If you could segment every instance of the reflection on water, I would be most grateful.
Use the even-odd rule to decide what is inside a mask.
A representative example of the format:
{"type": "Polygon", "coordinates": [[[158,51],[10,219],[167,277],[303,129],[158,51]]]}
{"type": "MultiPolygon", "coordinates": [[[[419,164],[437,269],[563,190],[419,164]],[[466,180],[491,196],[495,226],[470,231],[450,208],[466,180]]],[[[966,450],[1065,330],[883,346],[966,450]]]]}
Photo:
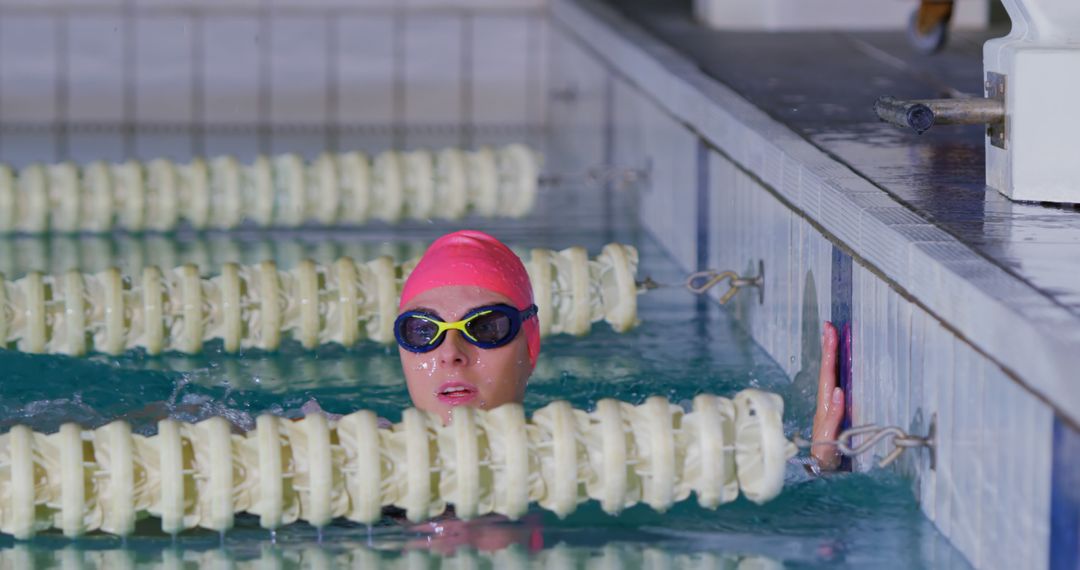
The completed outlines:
{"type": "MultiPolygon", "coordinates": [[[[66,570],[104,568],[112,570],[145,569],[227,568],[231,570],[253,569],[352,568],[369,570],[392,569],[423,569],[427,570],[472,568],[511,569],[545,568],[553,570],[595,568],[626,569],[644,568],[657,569],[743,569],[766,570],[784,568],[782,563],[767,556],[721,552],[683,551],[635,542],[612,542],[602,546],[572,546],[562,543],[550,548],[536,548],[527,544],[514,543],[495,550],[466,546],[447,552],[416,546],[407,550],[382,548],[336,542],[322,545],[260,545],[259,549],[210,548],[206,550],[162,548],[156,552],[122,548],[92,549],[70,545],[60,549],[23,544],[0,550],[0,568],[27,570],[49,569],[66,570]]],[[[424,542],[423,537],[412,542],[424,542]]]]}
{"type": "Polygon", "coordinates": [[[102,235],[0,236],[0,274],[13,280],[33,271],[56,275],[75,270],[85,273],[95,273],[117,266],[124,275],[138,275],[146,265],[170,268],[193,263],[205,274],[217,273],[226,262],[251,265],[272,259],[282,270],[294,267],[302,260],[309,259],[326,265],[346,255],[357,261],[366,261],[385,255],[400,261],[420,257],[428,242],[422,239],[388,241],[369,234],[343,231],[259,231],[224,233],[183,233],[176,235],[139,235],[119,233],[102,235]]]}

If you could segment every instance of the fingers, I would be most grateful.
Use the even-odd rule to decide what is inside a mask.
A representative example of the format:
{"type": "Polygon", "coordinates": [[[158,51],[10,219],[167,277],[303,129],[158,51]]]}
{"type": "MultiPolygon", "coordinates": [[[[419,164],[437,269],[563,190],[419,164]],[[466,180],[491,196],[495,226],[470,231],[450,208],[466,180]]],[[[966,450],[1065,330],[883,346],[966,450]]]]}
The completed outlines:
{"type": "Polygon", "coordinates": [[[839,339],[836,328],[829,322],[825,322],[822,338],[822,358],[819,373],[818,400],[818,410],[825,408],[833,388],[837,386],[838,379],[837,368],[839,339]]]}
{"type": "MultiPolygon", "coordinates": [[[[845,396],[843,390],[835,386],[828,394],[828,403],[825,407],[824,418],[815,419],[812,439],[815,441],[834,440],[838,434],[840,426],[844,416],[845,405],[844,407],[845,396]]],[[[820,444],[812,446],[811,453],[818,461],[821,468],[825,470],[833,470],[837,468],[840,462],[840,455],[835,444],[820,444]]]]}
{"type": "Polygon", "coordinates": [[[845,410],[844,401],[844,393],[841,387],[836,387],[832,390],[830,405],[827,410],[827,416],[826,426],[829,432],[834,435],[838,433],[839,428],[843,419],[845,410]]]}

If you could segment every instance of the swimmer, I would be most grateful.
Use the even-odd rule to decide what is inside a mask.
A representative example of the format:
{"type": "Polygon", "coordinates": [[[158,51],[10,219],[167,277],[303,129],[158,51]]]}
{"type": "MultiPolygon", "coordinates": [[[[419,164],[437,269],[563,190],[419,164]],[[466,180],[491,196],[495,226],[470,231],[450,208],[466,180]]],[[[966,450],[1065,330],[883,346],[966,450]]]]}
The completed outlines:
{"type": "MultiPolygon", "coordinates": [[[[432,243],[404,285],[394,330],[408,390],[414,406],[449,421],[455,408],[462,406],[490,409],[509,403],[521,403],[540,351],[539,327],[529,276],[519,257],[497,239],[482,232],[465,230],[445,235],[432,243]]],[[[827,322],[822,339],[822,362],[819,374],[817,406],[812,429],[814,441],[832,439],[838,434],[844,411],[844,393],[837,385],[837,330],[827,322]]],[[[452,506],[443,517],[412,529],[430,535],[443,549],[466,545],[495,549],[508,546],[498,540],[479,545],[475,538],[489,533],[473,530],[475,525],[503,518],[494,515],[467,522],[452,519],[452,506]]],[[[819,445],[812,447],[813,472],[835,470],[841,461],[835,445],[819,445]]]]}
{"type": "MultiPolygon", "coordinates": [[[[404,374],[414,407],[438,415],[447,423],[455,407],[462,406],[491,409],[507,403],[523,401],[528,380],[535,367],[540,349],[540,334],[529,276],[519,257],[497,239],[479,231],[464,230],[445,235],[432,243],[404,285],[395,330],[404,374]]],[[[837,331],[831,323],[825,323],[813,435],[815,441],[832,439],[839,433],[844,411],[844,393],[837,385],[837,331]]],[[[822,471],[835,470],[840,462],[835,445],[815,445],[811,452],[822,471]]]]}

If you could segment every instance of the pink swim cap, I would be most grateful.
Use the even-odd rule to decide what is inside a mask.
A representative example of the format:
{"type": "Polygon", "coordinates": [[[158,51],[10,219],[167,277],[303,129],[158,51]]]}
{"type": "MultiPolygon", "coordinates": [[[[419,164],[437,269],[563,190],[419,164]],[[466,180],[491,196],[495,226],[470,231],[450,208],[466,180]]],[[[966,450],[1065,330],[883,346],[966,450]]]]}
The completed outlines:
{"type": "MultiPolygon", "coordinates": [[[[505,296],[519,309],[524,309],[533,303],[533,293],[528,273],[520,258],[499,240],[483,232],[472,230],[462,230],[442,236],[430,245],[421,259],[404,284],[399,307],[403,307],[414,297],[430,289],[447,286],[476,286],[505,296]]],[[[539,317],[533,316],[523,322],[522,330],[526,336],[530,362],[535,367],[540,348],[539,317]]]]}

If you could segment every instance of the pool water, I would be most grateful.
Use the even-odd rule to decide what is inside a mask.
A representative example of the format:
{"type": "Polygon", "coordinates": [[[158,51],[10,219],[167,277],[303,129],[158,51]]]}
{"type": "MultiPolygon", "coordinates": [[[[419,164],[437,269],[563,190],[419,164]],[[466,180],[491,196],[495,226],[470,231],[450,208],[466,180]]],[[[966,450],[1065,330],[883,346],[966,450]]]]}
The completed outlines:
{"type": "MultiPolygon", "coordinates": [[[[0,536],[0,568],[197,568],[204,564],[224,568],[437,568],[441,567],[668,568],[966,567],[966,563],[920,512],[908,481],[887,470],[865,474],[841,474],[794,484],[763,507],[740,499],[713,512],[699,508],[692,498],[661,515],[639,505],[614,518],[589,502],[563,521],[537,508],[521,523],[481,522],[408,528],[390,522],[370,529],[343,521],[319,532],[305,524],[291,525],[272,538],[252,517],[239,516],[236,528],[225,534],[193,530],[174,539],[155,530],[156,520],[141,521],[137,535],[126,539],[96,534],[71,541],[54,532],[24,543],[0,536]]],[[[808,435],[814,400],[813,374],[802,374],[795,383],[741,330],[729,311],[679,288],[685,274],[637,225],[633,193],[603,187],[546,189],[537,212],[524,221],[469,220],[467,225],[490,231],[516,248],[586,246],[593,255],[610,240],[637,246],[641,257],[639,273],[667,285],[639,297],[640,327],[619,335],[600,322],[588,336],[547,338],[524,404],[530,412],[558,398],[587,409],[600,399],[612,397],[636,403],[659,393],[678,403],[703,392],[729,396],[749,386],[781,393],[786,401],[786,430],[808,435]]],[[[73,358],[0,352],[0,431],[22,423],[48,432],[73,419],[91,428],[124,416],[139,433],[152,433],[156,420],[165,413],[190,421],[218,413],[247,428],[263,411],[294,416],[310,399],[336,414],[367,407],[396,422],[409,402],[395,348],[369,345],[348,349],[330,345],[309,353],[291,341],[279,351],[223,354],[220,343],[210,343],[202,354],[150,357],[141,353],[73,358]]],[[[177,235],[165,238],[164,246],[139,249],[140,240],[164,239],[105,237],[101,255],[129,270],[141,263],[173,264],[188,251],[206,251],[204,271],[211,274],[223,261],[251,261],[253,244],[261,244],[285,266],[301,254],[326,262],[345,252],[387,251],[411,255],[436,236],[461,225],[412,223],[403,226],[304,233],[247,232],[246,237],[177,235]]],[[[79,258],[44,260],[25,254],[26,270],[100,261],[79,258]]],[[[0,250],[52,252],[48,240],[0,242],[0,250]]],[[[18,277],[20,267],[8,260],[8,278],[18,277]]]]}

